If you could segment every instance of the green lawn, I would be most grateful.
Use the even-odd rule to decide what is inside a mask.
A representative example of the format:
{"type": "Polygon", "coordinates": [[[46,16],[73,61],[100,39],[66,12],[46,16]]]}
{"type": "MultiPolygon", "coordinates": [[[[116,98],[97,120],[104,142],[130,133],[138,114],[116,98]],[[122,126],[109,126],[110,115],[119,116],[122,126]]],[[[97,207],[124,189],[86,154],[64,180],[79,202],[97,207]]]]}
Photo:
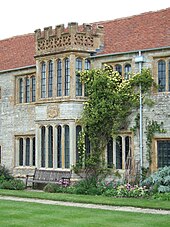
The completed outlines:
{"type": "Polygon", "coordinates": [[[60,206],[39,204],[33,203],[22,202],[6,201],[0,200],[0,227],[9,227],[13,226],[18,227],[29,227],[33,226],[38,227],[61,227],[110,227],[147,227],[165,227],[170,226],[170,215],[162,215],[146,214],[125,212],[111,211],[92,209],[80,208],[60,206]]]}
{"type": "Polygon", "coordinates": [[[25,191],[10,190],[6,190],[0,189],[0,195],[13,196],[31,198],[36,198],[60,201],[67,201],[85,203],[103,204],[107,205],[124,206],[130,206],[146,208],[165,209],[170,210],[170,202],[168,201],[163,201],[151,199],[144,199],[124,198],[114,198],[102,196],[79,195],[56,193],[49,193],[32,191],[23,190],[25,191]]]}

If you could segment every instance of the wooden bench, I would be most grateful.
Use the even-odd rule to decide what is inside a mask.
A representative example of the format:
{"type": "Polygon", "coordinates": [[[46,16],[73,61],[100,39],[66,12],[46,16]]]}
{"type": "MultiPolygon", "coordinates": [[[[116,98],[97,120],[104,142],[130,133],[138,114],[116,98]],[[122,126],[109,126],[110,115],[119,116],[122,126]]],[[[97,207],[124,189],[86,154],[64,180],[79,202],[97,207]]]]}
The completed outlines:
{"type": "Polygon", "coordinates": [[[26,175],[26,188],[29,182],[33,183],[32,184],[32,186],[33,188],[35,183],[44,184],[52,183],[56,184],[67,185],[65,184],[69,185],[70,183],[71,175],[71,171],[50,170],[38,169],[36,167],[34,174],[35,175],[26,175]]]}

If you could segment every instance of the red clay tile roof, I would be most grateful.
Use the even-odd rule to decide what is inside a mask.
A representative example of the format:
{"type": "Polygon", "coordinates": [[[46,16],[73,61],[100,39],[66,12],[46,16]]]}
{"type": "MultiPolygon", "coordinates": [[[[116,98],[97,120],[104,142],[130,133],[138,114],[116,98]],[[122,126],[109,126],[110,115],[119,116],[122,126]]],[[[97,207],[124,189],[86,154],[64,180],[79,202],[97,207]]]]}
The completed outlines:
{"type": "Polygon", "coordinates": [[[2,40],[0,42],[0,71],[5,70],[18,68],[26,66],[35,65],[34,54],[35,56],[35,47],[34,34],[26,34],[28,35],[16,36],[8,39],[2,40]]]}
{"type": "Polygon", "coordinates": [[[169,46],[170,46],[170,8],[154,12],[150,12],[125,18],[118,19],[111,21],[101,22],[96,23],[104,26],[105,35],[104,42],[104,47],[103,51],[98,54],[106,54],[111,53],[126,52],[135,50],[139,50],[169,46]]]}
{"type": "MultiPolygon", "coordinates": [[[[99,24],[104,26],[104,30],[105,34],[104,39],[104,47],[102,51],[97,54],[107,54],[147,49],[152,48],[156,48],[170,46],[170,8],[154,12],[143,13],[143,14],[133,16],[109,21],[93,23],[91,24],[94,25],[99,24]]],[[[0,71],[9,69],[13,69],[26,66],[30,66],[35,64],[34,56],[35,52],[34,34],[27,34],[29,35],[18,36],[7,39],[0,41],[0,71]]]]}

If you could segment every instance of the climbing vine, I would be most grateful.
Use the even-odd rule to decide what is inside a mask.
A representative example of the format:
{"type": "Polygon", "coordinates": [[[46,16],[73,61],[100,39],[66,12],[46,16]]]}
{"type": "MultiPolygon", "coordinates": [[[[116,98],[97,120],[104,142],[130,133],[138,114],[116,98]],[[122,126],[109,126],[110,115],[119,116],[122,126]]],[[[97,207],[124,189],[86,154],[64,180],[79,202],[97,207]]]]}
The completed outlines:
{"type": "Polygon", "coordinates": [[[147,154],[146,156],[149,163],[150,165],[152,161],[152,148],[151,150],[152,144],[152,140],[154,136],[155,133],[166,133],[166,131],[163,127],[163,122],[160,123],[160,125],[157,121],[151,120],[153,121],[148,121],[147,125],[146,126],[146,133],[145,131],[147,140],[146,142],[147,150],[147,154]]]}
{"type": "Polygon", "coordinates": [[[90,157],[86,161],[93,170],[97,177],[101,172],[101,166],[103,166],[104,160],[104,150],[109,140],[112,136],[117,134],[121,129],[127,129],[129,122],[128,118],[132,112],[135,108],[139,109],[139,87],[141,83],[142,89],[142,93],[143,95],[149,92],[154,83],[151,73],[149,69],[143,69],[141,74],[133,74],[129,80],[124,80],[117,71],[116,73],[110,66],[105,65],[104,69],[94,69],[87,71],[80,72],[81,80],[84,83],[87,90],[88,100],[84,104],[84,108],[81,120],[81,123],[84,129],[84,133],[88,135],[91,145],[90,157]]]}

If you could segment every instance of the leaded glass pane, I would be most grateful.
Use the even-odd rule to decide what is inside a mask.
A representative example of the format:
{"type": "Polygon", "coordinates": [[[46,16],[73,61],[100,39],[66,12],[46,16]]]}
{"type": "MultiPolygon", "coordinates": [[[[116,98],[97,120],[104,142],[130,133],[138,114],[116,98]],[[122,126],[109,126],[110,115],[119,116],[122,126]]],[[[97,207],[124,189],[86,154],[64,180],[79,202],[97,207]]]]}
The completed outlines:
{"type": "MultiPolygon", "coordinates": [[[[90,70],[90,61],[87,59],[85,59],[85,70],[90,70]]],[[[85,82],[84,87],[84,95],[87,96],[88,95],[87,90],[87,85],[85,82]]]]}
{"type": "Polygon", "coordinates": [[[60,96],[62,96],[62,61],[59,59],[57,62],[57,94],[58,98],[60,96]]]}
{"type": "Polygon", "coordinates": [[[119,135],[116,139],[116,169],[122,169],[122,139],[119,135]]]}
{"type": "Polygon", "coordinates": [[[28,78],[26,78],[26,82],[25,87],[26,87],[25,98],[26,103],[30,102],[30,79],[28,78]]]}
{"type": "Polygon", "coordinates": [[[120,75],[122,75],[122,66],[119,64],[118,63],[115,67],[115,69],[118,73],[119,72],[120,75]]]}
{"type": "Polygon", "coordinates": [[[82,84],[80,80],[80,75],[77,71],[82,71],[82,60],[79,58],[76,59],[76,96],[82,96],[82,84]]]}
{"type": "Polygon", "coordinates": [[[158,168],[161,168],[166,166],[170,166],[170,140],[159,140],[161,141],[157,141],[157,150],[158,148],[157,152],[158,158],[157,157],[158,163],[158,168]]]}
{"type": "Polygon", "coordinates": [[[41,71],[41,98],[45,98],[46,96],[46,65],[43,61],[41,71]]]}
{"type": "Polygon", "coordinates": [[[130,64],[126,64],[125,67],[124,71],[125,69],[124,79],[127,80],[130,78],[131,66],[130,64]]]}
{"type": "Polygon", "coordinates": [[[41,129],[41,167],[45,167],[45,158],[46,154],[45,145],[45,129],[44,125],[41,129]]]}
{"type": "Polygon", "coordinates": [[[19,141],[19,165],[22,166],[23,166],[23,138],[20,138],[19,141]]]}
{"type": "Polygon", "coordinates": [[[57,166],[58,168],[62,168],[62,144],[61,140],[62,134],[62,130],[61,126],[58,126],[57,129],[57,166]]]}
{"type": "Polygon", "coordinates": [[[67,57],[65,60],[65,96],[69,96],[70,92],[70,61],[67,57]]]}
{"type": "Polygon", "coordinates": [[[49,168],[53,168],[53,127],[51,126],[49,126],[48,131],[48,166],[49,168]]]}
{"type": "Polygon", "coordinates": [[[28,166],[30,165],[30,138],[26,138],[26,155],[25,159],[26,157],[25,161],[25,165],[28,166]]]}
{"type": "Polygon", "coordinates": [[[19,81],[19,102],[22,103],[23,103],[23,81],[22,77],[19,81]]]}
{"type": "Polygon", "coordinates": [[[70,166],[70,146],[69,131],[69,127],[67,124],[65,127],[65,168],[69,168],[70,166]]]}
{"type": "Polygon", "coordinates": [[[158,84],[159,86],[158,91],[160,92],[164,92],[166,89],[166,65],[165,61],[162,61],[162,60],[158,62],[158,84]]]}
{"type": "Polygon", "coordinates": [[[32,147],[33,145],[32,150],[33,154],[32,155],[33,160],[32,161],[32,165],[35,166],[35,138],[34,136],[32,143],[32,147]]]}
{"type": "Polygon", "coordinates": [[[51,60],[49,63],[49,67],[48,82],[48,97],[52,97],[53,93],[53,63],[51,60]]]}
{"type": "Polygon", "coordinates": [[[110,138],[107,145],[107,164],[108,168],[112,168],[113,166],[113,140],[114,139],[110,138]]]}
{"type": "Polygon", "coordinates": [[[32,77],[32,102],[35,102],[36,98],[36,82],[35,77],[36,76],[32,77]]]}

